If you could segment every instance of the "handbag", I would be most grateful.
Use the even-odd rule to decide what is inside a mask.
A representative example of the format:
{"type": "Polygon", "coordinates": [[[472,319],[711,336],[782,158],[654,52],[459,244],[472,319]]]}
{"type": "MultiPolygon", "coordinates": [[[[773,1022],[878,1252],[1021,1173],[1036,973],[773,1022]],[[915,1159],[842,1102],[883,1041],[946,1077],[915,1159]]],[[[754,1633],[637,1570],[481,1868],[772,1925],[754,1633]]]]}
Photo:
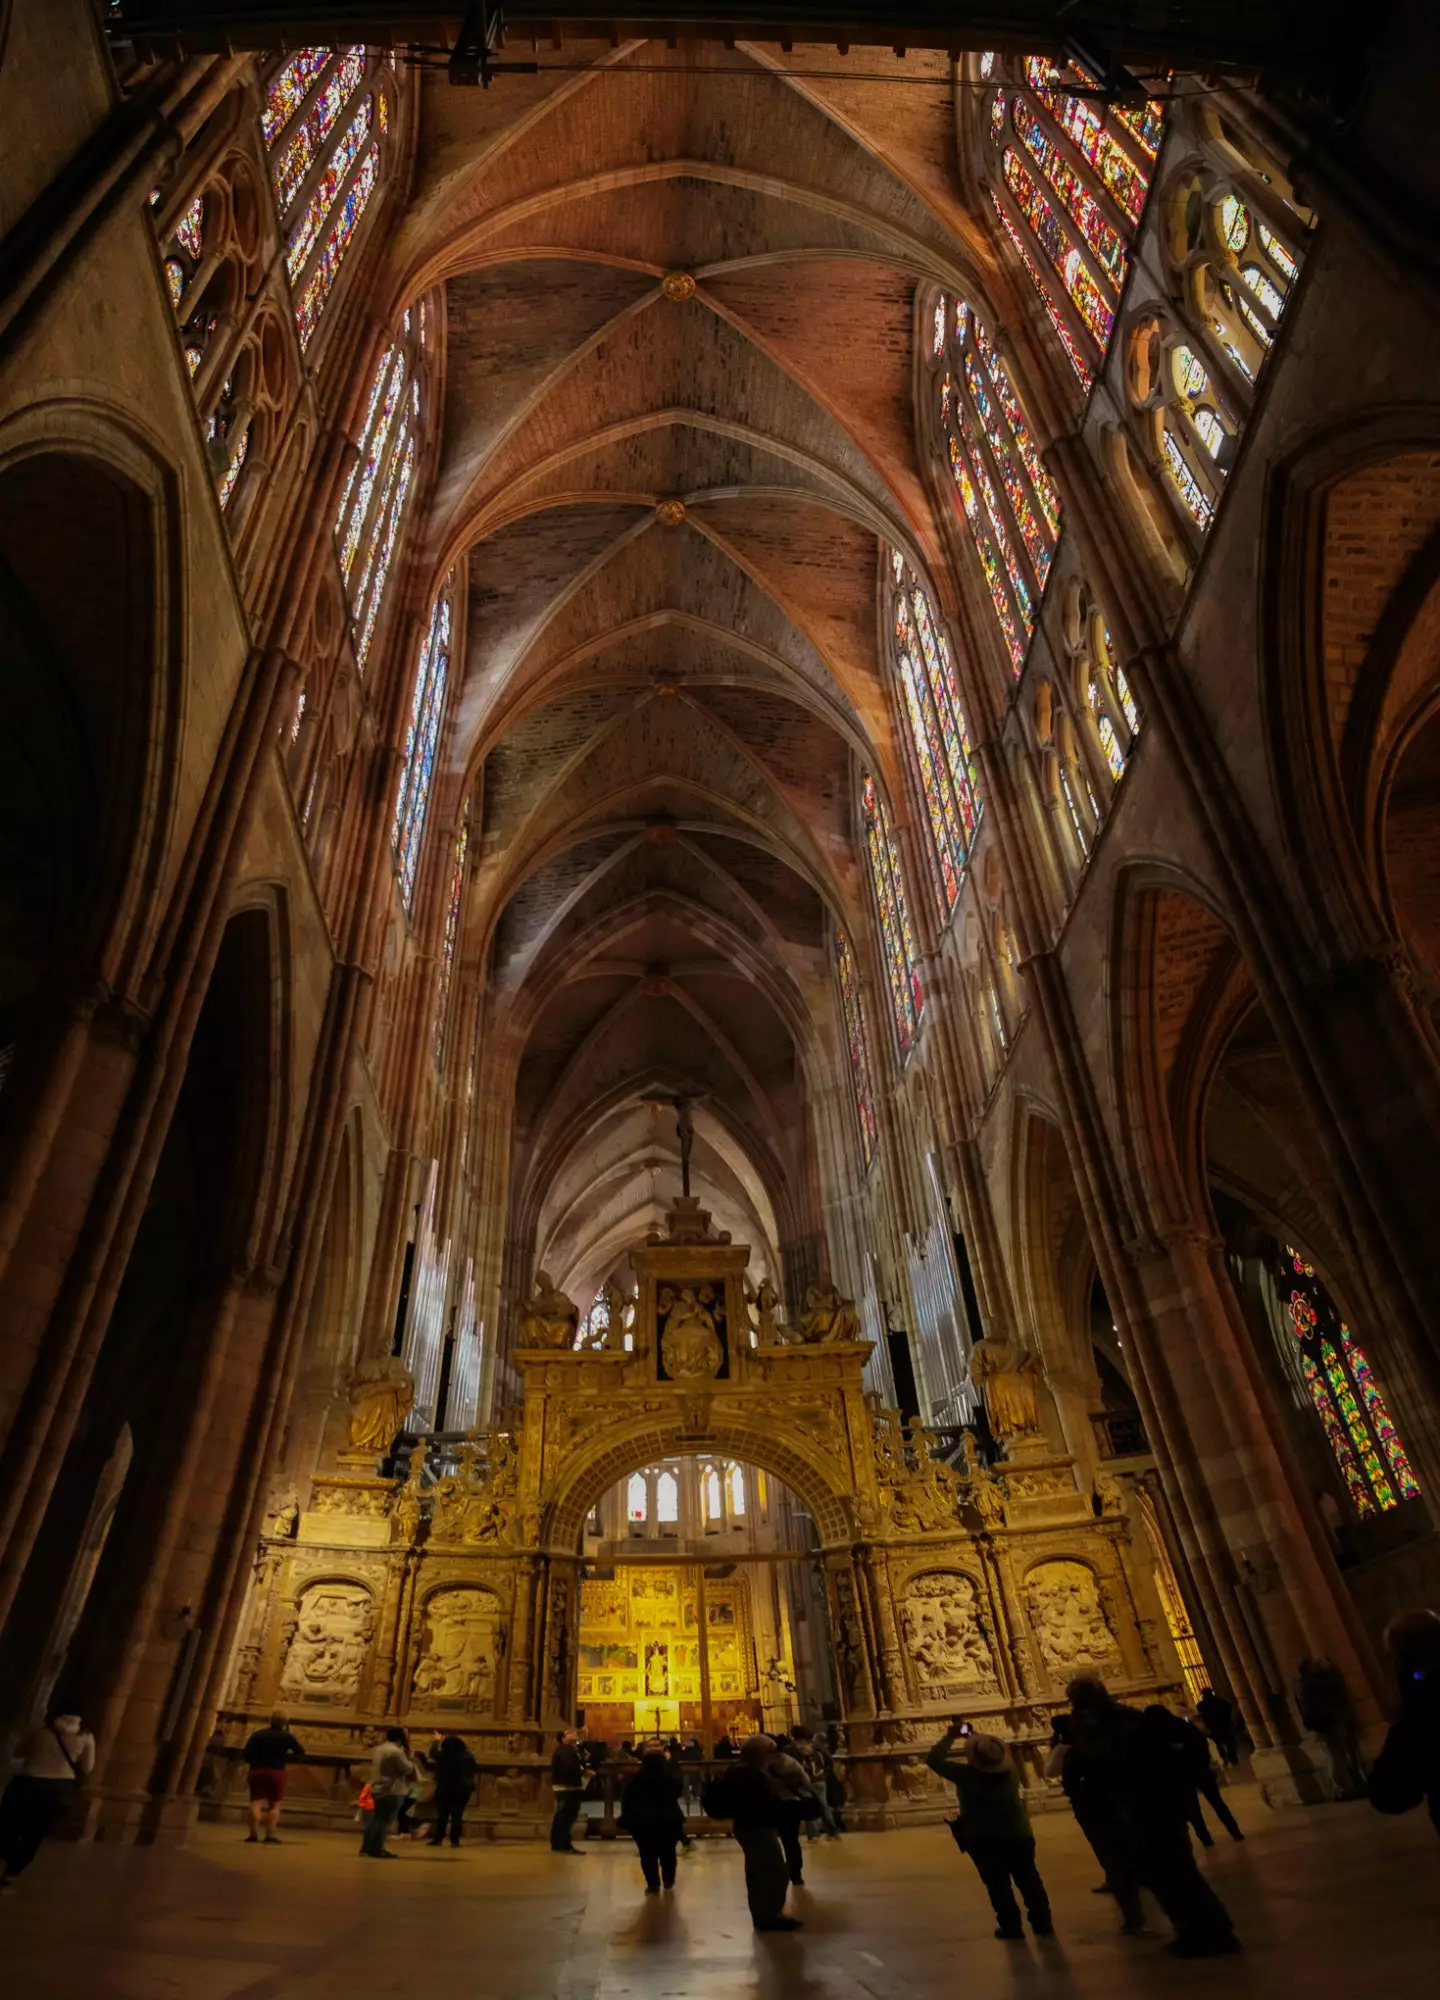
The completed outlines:
{"type": "Polygon", "coordinates": [[[72,1779],[78,1784],[82,1783],[85,1775],[71,1755],[62,1736],[52,1723],[47,1726],[71,1772],[72,1779]]]}

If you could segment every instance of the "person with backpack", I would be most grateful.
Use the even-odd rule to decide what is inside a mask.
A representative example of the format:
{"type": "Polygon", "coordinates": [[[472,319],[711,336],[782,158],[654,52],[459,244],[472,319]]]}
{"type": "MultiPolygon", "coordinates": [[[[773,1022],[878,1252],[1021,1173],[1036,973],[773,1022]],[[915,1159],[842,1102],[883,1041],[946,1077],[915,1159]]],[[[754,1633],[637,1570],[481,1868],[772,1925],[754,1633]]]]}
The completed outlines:
{"type": "Polygon", "coordinates": [[[841,1830],[828,1796],[830,1775],[833,1771],[833,1761],[823,1744],[808,1727],[797,1726],[793,1734],[791,1754],[809,1779],[811,1789],[820,1809],[810,1823],[811,1838],[819,1838],[821,1831],[829,1839],[840,1838],[841,1830]]]}
{"type": "Polygon", "coordinates": [[[991,1735],[962,1735],[962,1725],[954,1722],[945,1736],[929,1750],[925,1760],[930,1769],[954,1785],[961,1814],[950,1826],[959,1850],[969,1856],[984,1886],[997,1921],[995,1938],[1007,1941],[1022,1940],[1024,1933],[1015,1892],[1019,1888],[1032,1931],[1038,1937],[1053,1937],[1054,1929],[1047,1892],[1035,1862],[1035,1843],[1017,1772],[1005,1743],[991,1735]],[[958,1740],[963,1754],[953,1755],[958,1740]]]}
{"type": "Polygon", "coordinates": [[[26,1742],[21,1772],[11,1779],[0,1799],[0,1891],[9,1891],[18,1877],[28,1868],[46,1837],[60,1821],[76,1794],[81,1780],[93,1770],[95,1755],[94,1737],[85,1730],[77,1704],[62,1700],[45,1724],[32,1731],[26,1742]]]}
{"type": "Polygon", "coordinates": [[[433,1822],[429,1845],[439,1847],[448,1832],[451,1847],[459,1847],[464,1813],[475,1788],[478,1774],[476,1759],[460,1736],[451,1733],[433,1744],[426,1761],[434,1780],[433,1822]]]}
{"type": "Polygon", "coordinates": [[[246,1837],[248,1843],[259,1842],[263,1828],[264,1844],[280,1844],[276,1830],[285,1793],[287,1770],[291,1762],[303,1760],[305,1754],[302,1746],[290,1731],[285,1714],[278,1712],[271,1714],[268,1726],[255,1730],[245,1744],[242,1757],[248,1769],[250,1831],[246,1837]]]}
{"type": "Polygon", "coordinates": [[[675,1887],[677,1845],[684,1831],[684,1815],[680,1803],[685,1780],[680,1764],[657,1739],[645,1748],[638,1768],[622,1788],[620,1826],[635,1841],[648,1896],[675,1887]]]}
{"type": "Polygon", "coordinates": [[[783,1914],[791,1879],[780,1837],[781,1798],[766,1768],[776,1757],[776,1746],[772,1738],[757,1733],[747,1738],[730,1768],[710,1780],[702,1794],[703,1809],[709,1817],[731,1821],[734,1837],[744,1856],[747,1900],[755,1930],[763,1932],[787,1932],[802,1928],[800,1921],[783,1914]]]}
{"type": "Polygon", "coordinates": [[[1116,1702],[1098,1676],[1080,1676],[1066,1688],[1072,1711],[1065,1720],[1066,1749],[1061,1774],[1063,1788],[1106,1870],[1106,1883],[1120,1905],[1126,1933],[1137,1934],[1145,1927],[1138,1889],[1143,1885],[1155,1895],[1176,1933],[1167,1950],[1179,1958],[1199,1958],[1233,1953],[1240,1948],[1226,1907],[1200,1874],[1190,1843],[1186,1816],[1194,1788],[1193,1763],[1168,1711],[1157,1707],[1142,1713],[1116,1702]]]}

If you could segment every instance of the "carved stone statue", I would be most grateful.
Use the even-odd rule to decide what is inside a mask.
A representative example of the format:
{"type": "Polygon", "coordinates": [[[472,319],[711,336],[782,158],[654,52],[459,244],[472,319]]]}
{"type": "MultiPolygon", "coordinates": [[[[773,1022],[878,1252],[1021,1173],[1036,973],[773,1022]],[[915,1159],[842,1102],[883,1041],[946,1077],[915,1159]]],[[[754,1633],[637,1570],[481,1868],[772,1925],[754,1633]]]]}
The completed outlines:
{"type": "Polygon", "coordinates": [[[988,1531],[1006,1524],[1006,1497],[1004,1487],[983,1462],[974,1433],[967,1430],[964,1434],[964,1449],[967,1484],[966,1497],[980,1515],[983,1527],[988,1531]]]}
{"type": "Polygon", "coordinates": [[[1099,1511],[1104,1516],[1117,1516],[1123,1513],[1125,1501],[1124,1489],[1116,1478],[1102,1469],[1096,1472],[1094,1483],[1094,1495],[1099,1505],[1099,1511]]]}
{"type": "Polygon", "coordinates": [[[534,1800],[532,1782],[515,1767],[510,1767],[494,1783],[494,1795],[497,1808],[502,1815],[520,1813],[528,1809],[534,1800]]]}
{"type": "Polygon", "coordinates": [[[603,1342],[604,1347],[612,1349],[624,1349],[625,1314],[631,1303],[626,1293],[612,1280],[603,1288],[608,1314],[608,1322],[603,1342]]]}
{"type": "Polygon", "coordinates": [[[520,1345],[525,1348],[574,1349],[579,1321],[579,1311],[573,1301],[555,1287],[548,1273],[542,1269],[536,1272],[534,1295],[524,1303],[519,1331],[520,1345]]]}
{"type": "Polygon", "coordinates": [[[795,1328],[804,1344],[814,1344],[857,1341],[861,1338],[860,1324],[853,1301],[843,1297],[836,1286],[827,1281],[807,1287],[804,1299],[804,1308],[795,1328]]]}
{"type": "Polygon", "coordinates": [[[350,1406],[349,1441],[353,1450],[387,1451],[414,1404],[415,1388],[413,1378],[401,1358],[392,1355],[365,1364],[352,1381],[349,1393],[350,1406]]]}
{"type": "Polygon", "coordinates": [[[462,1699],[473,1709],[487,1711],[493,1707],[495,1684],[495,1632],[500,1603],[491,1591],[475,1586],[462,1586],[437,1592],[427,1601],[423,1644],[414,1675],[414,1694],[449,1700],[462,1699]]]}
{"type": "Polygon", "coordinates": [[[780,1303],[778,1292],[769,1279],[764,1278],[755,1295],[757,1345],[764,1347],[780,1344],[782,1337],[776,1322],[776,1310],[780,1303]]]}
{"type": "Polygon", "coordinates": [[[665,1327],[661,1339],[661,1354],[667,1376],[674,1380],[714,1378],[724,1361],[724,1352],[713,1313],[709,1309],[715,1295],[707,1284],[698,1288],[686,1286],[676,1291],[669,1287],[663,1287],[656,1302],[665,1327]]]}
{"type": "Polygon", "coordinates": [[[1095,1573],[1079,1560],[1055,1559],[1039,1564],[1025,1580],[1031,1622],[1042,1659],[1058,1681],[1085,1669],[1115,1665],[1120,1651],[1101,1604],[1095,1573]]]}
{"type": "Polygon", "coordinates": [[[902,1621],[907,1647],[922,1688],[938,1689],[960,1683],[993,1684],[996,1680],[993,1653],[981,1624],[975,1585],[971,1579],[957,1572],[931,1572],[912,1578],[906,1589],[902,1609],[902,1621]]]}
{"type": "Polygon", "coordinates": [[[971,1354],[970,1371],[972,1383],[982,1393],[992,1430],[997,1437],[1008,1438],[1034,1434],[1040,1430],[1036,1380],[1040,1365],[1037,1357],[1025,1354],[1018,1341],[1008,1336],[993,1334],[975,1344],[971,1354]]]}
{"type": "Polygon", "coordinates": [[[340,1706],[354,1701],[358,1693],[365,1657],[375,1629],[375,1609],[370,1593],[362,1585],[331,1581],[313,1584],[300,1593],[280,1681],[281,1692],[287,1696],[327,1697],[340,1706]]]}
{"type": "Polygon", "coordinates": [[[292,1493],[276,1511],[270,1522],[269,1532],[273,1537],[290,1540],[294,1539],[298,1524],[300,1510],[295,1497],[292,1493]]]}

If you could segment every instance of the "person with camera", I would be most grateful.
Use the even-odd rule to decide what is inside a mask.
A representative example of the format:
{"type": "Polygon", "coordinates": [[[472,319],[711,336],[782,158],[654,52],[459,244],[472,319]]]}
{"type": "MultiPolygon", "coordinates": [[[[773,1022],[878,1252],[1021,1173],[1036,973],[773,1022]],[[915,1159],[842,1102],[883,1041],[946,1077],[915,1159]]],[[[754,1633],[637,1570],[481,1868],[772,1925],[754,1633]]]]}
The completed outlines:
{"type": "Polygon", "coordinates": [[[969,1724],[954,1721],[944,1737],[928,1752],[925,1761],[932,1770],[955,1786],[960,1813],[950,1826],[958,1848],[970,1858],[983,1883],[997,1919],[996,1938],[1012,1942],[1024,1936],[1016,1890],[1020,1892],[1032,1931],[1038,1938],[1054,1935],[1049,1899],[1035,1861],[1035,1843],[1017,1772],[1007,1746],[995,1736],[974,1733],[969,1724]]]}

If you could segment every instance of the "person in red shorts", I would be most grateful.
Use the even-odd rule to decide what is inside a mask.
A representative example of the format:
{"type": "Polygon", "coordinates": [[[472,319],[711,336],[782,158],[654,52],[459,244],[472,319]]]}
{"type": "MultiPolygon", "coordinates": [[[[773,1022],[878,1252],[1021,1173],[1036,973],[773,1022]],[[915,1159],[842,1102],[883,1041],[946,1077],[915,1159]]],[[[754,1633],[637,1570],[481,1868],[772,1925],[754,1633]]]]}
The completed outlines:
{"type": "Polygon", "coordinates": [[[244,1749],[243,1760],[249,1766],[250,1827],[247,1842],[259,1842],[263,1825],[265,1844],[280,1844],[276,1832],[285,1790],[289,1762],[302,1760],[305,1754],[301,1745],[290,1731],[284,1713],[274,1713],[268,1725],[253,1732],[244,1749]]]}

